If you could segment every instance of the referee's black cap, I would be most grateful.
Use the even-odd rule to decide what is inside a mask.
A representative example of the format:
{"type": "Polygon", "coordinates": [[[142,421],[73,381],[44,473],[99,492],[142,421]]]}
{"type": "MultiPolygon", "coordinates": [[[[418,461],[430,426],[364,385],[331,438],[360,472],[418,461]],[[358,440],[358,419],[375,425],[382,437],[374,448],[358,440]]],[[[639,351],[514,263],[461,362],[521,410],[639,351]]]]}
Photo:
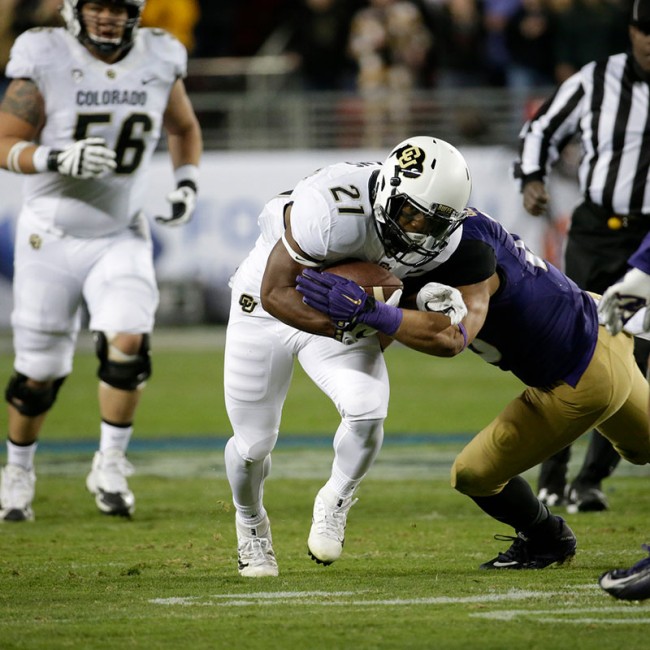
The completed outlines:
{"type": "Polygon", "coordinates": [[[633,2],[630,20],[630,24],[637,26],[641,25],[646,26],[650,26],[650,0],[634,0],[633,2]]]}

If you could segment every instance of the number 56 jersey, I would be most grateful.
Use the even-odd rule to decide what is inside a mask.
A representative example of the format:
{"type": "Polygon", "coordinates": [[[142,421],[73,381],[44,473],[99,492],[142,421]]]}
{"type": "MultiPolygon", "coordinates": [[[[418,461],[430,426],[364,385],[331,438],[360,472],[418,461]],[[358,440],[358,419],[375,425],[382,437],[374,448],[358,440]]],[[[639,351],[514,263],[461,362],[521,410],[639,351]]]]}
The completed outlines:
{"type": "Polygon", "coordinates": [[[6,70],[7,77],[31,79],[45,100],[45,123],[40,134],[40,143],[58,149],[87,137],[102,137],[116,153],[117,170],[99,179],[76,179],[51,172],[25,176],[24,196],[26,211],[43,227],[53,231],[78,237],[101,237],[121,231],[130,225],[143,206],[146,186],[143,178],[160,137],[163,119],[172,86],[178,78],[186,75],[187,53],[182,44],[165,31],[156,29],[139,29],[133,46],[124,58],[111,65],[96,58],[64,28],[35,28],[16,38],[6,70]]]}

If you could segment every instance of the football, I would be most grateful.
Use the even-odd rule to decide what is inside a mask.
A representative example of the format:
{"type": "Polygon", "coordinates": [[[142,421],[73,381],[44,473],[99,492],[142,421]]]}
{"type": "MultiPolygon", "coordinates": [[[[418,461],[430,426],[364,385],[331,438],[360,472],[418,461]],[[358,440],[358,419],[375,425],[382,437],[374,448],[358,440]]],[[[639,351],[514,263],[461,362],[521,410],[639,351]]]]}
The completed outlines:
{"type": "Polygon", "coordinates": [[[395,291],[403,288],[403,282],[390,271],[375,263],[359,260],[345,260],[328,267],[324,270],[339,276],[353,281],[360,286],[370,295],[385,303],[395,291]]]}

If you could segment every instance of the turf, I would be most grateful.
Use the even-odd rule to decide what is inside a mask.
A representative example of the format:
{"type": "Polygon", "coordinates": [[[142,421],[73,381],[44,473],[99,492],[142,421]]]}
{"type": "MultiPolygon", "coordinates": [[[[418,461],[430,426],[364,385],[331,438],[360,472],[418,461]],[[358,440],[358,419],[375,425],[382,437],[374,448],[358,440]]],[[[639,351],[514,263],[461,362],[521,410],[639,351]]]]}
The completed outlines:
{"type": "MultiPolygon", "coordinates": [[[[47,423],[37,461],[36,522],[0,525],[0,648],[150,649],[206,648],[360,649],[597,649],[647,649],[650,630],[650,603],[622,603],[601,592],[595,581],[606,568],[629,565],[644,554],[638,546],[648,538],[649,471],[623,463],[605,486],[612,509],[605,513],[564,515],[580,540],[578,554],[570,565],[533,572],[485,572],[476,567],[509,545],[492,537],[512,532],[483,515],[471,501],[449,488],[448,468],[466,438],[488,421],[521,388],[515,380],[468,355],[452,360],[431,359],[397,347],[387,352],[393,391],[385,448],[358,493],[359,501],[351,510],[344,555],[330,567],[318,566],[307,557],[306,547],[313,497],[327,475],[331,461],[331,432],[337,421],[332,407],[297,370],[265,499],[271,516],[280,576],[276,579],[245,580],[237,575],[233,516],[221,450],[229,428],[223,410],[220,347],[211,345],[202,349],[159,349],[155,356],[156,372],[145,392],[131,458],[138,471],[129,481],[137,497],[137,511],[131,520],[101,516],[83,485],[97,438],[93,354],[80,352],[75,369],[47,423]]],[[[584,451],[584,442],[577,444],[572,472],[584,451]]],[[[9,367],[10,355],[1,354],[2,370],[9,367]]],[[[535,469],[526,475],[535,482],[535,469]]]]}

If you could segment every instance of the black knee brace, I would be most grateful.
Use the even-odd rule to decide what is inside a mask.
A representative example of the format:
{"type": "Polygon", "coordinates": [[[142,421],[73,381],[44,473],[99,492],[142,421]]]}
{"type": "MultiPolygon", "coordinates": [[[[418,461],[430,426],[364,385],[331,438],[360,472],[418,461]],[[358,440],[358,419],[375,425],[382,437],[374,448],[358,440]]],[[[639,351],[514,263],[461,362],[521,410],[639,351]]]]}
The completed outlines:
{"type": "Polygon", "coordinates": [[[25,416],[32,417],[40,415],[50,409],[55,401],[59,390],[65,379],[65,376],[55,380],[50,384],[43,388],[35,388],[27,385],[28,376],[20,373],[16,372],[10,378],[5,393],[5,397],[6,401],[17,409],[19,413],[25,416]]]}
{"type": "Polygon", "coordinates": [[[97,374],[100,380],[115,388],[123,390],[134,390],[151,376],[151,362],[149,352],[149,335],[143,333],[142,344],[134,361],[120,362],[108,359],[109,342],[103,332],[94,332],[96,351],[100,364],[97,374]]]}

